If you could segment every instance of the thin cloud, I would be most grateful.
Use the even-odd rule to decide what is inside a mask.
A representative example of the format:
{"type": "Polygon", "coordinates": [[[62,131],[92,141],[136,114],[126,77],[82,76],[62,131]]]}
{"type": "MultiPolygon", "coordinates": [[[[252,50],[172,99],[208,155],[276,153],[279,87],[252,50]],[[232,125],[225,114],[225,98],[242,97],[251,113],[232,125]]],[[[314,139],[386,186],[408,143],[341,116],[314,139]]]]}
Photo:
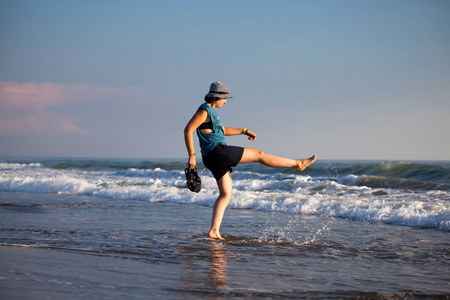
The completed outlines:
{"type": "Polygon", "coordinates": [[[41,135],[48,136],[63,132],[64,133],[73,133],[79,135],[89,135],[89,132],[85,129],[80,128],[73,123],[81,116],[51,112],[37,112],[33,114],[17,117],[12,120],[0,120],[0,133],[4,133],[12,135],[41,135]]]}
{"type": "Polygon", "coordinates": [[[70,103],[79,103],[91,101],[97,101],[104,98],[139,96],[144,94],[145,90],[138,88],[115,88],[100,86],[95,86],[88,84],[69,84],[50,82],[37,83],[33,82],[26,82],[0,81],[0,134],[25,135],[35,134],[42,135],[51,135],[62,132],[71,133],[79,135],[89,135],[88,130],[81,128],[74,123],[83,116],[67,113],[56,112],[55,108],[60,105],[70,103]]]}

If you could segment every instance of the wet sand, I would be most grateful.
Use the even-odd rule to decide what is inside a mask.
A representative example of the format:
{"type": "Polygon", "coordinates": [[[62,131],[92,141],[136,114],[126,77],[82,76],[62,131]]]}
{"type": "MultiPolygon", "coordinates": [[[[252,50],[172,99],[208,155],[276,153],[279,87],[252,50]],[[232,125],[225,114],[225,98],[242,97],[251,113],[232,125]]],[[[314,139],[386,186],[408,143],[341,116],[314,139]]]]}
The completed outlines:
{"type": "Polygon", "coordinates": [[[81,299],[138,299],[142,298],[167,299],[223,298],[236,297],[267,298],[281,297],[318,299],[331,298],[387,298],[418,297],[447,299],[450,294],[450,244],[449,233],[444,231],[359,222],[348,219],[231,209],[227,210],[222,229],[226,242],[210,240],[206,235],[209,225],[212,207],[186,204],[154,203],[139,201],[76,196],[0,192],[1,203],[0,294],[3,299],[81,299]]]}

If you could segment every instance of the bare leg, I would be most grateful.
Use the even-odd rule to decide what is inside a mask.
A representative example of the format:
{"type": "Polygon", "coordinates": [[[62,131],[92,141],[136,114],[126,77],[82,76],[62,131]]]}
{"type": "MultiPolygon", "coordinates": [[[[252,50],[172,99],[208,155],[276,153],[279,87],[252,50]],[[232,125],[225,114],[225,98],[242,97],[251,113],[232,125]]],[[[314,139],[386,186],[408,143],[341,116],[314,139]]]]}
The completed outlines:
{"type": "Polygon", "coordinates": [[[232,190],[232,182],[230,172],[227,172],[222,178],[217,181],[220,193],[218,198],[215,203],[213,211],[211,228],[208,235],[212,238],[219,239],[223,240],[219,232],[220,227],[223,217],[226,208],[231,198],[232,190]]]}
{"type": "Polygon", "coordinates": [[[256,149],[250,148],[244,148],[243,156],[240,163],[246,163],[257,162],[273,168],[288,168],[286,167],[294,168],[301,172],[304,170],[316,160],[316,155],[313,156],[307,159],[300,160],[296,160],[277,156],[271,154],[265,153],[256,149]]]}

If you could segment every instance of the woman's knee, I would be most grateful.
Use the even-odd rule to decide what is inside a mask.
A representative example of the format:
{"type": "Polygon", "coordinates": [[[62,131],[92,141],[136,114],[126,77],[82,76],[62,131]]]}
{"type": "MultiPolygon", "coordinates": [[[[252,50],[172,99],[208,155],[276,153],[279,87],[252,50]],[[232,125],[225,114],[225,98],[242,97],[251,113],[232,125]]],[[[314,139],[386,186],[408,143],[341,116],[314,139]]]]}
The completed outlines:
{"type": "Polygon", "coordinates": [[[261,162],[263,162],[265,153],[257,149],[254,149],[254,156],[255,162],[263,163],[261,162]]]}
{"type": "Polygon", "coordinates": [[[231,179],[230,172],[227,172],[222,178],[217,181],[217,183],[219,187],[220,197],[223,198],[231,198],[232,192],[232,183],[231,179]]]}
{"type": "Polygon", "coordinates": [[[230,199],[232,195],[232,186],[230,185],[226,185],[224,186],[219,186],[219,193],[221,198],[226,198],[230,199]]]}
{"type": "Polygon", "coordinates": [[[226,190],[220,190],[220,197],[223,198],[231,199],[232,193],[232,189],[228,189],[226,190]]]}

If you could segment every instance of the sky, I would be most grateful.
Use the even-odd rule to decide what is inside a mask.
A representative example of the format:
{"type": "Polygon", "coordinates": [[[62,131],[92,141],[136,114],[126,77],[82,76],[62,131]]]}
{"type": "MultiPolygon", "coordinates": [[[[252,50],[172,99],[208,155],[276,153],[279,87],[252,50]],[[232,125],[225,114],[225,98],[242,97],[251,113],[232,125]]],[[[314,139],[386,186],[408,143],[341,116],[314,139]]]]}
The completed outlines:
{"type": "MultiPolygon", "coordinates": [[[[257,140],[251,143],[243,136],[227,137],[227,144],[256,148],[265,152],[293,158],[304,158],[316,153],[320,159],[433,160],[450,160],[450,0],[387,0],[367,1],[327,0],[295,1],[279,0],[179,1],[21,0],[0,0],[0,156],[140,158],[188,158],[183,136],[184,126],[203,102],[212,81],[227,82],[232,97],[218,112],[225,126],[250,129],[257,134],[257,140]]],[[[195,136],[196,152],[201,152],[195,136]]]]}

